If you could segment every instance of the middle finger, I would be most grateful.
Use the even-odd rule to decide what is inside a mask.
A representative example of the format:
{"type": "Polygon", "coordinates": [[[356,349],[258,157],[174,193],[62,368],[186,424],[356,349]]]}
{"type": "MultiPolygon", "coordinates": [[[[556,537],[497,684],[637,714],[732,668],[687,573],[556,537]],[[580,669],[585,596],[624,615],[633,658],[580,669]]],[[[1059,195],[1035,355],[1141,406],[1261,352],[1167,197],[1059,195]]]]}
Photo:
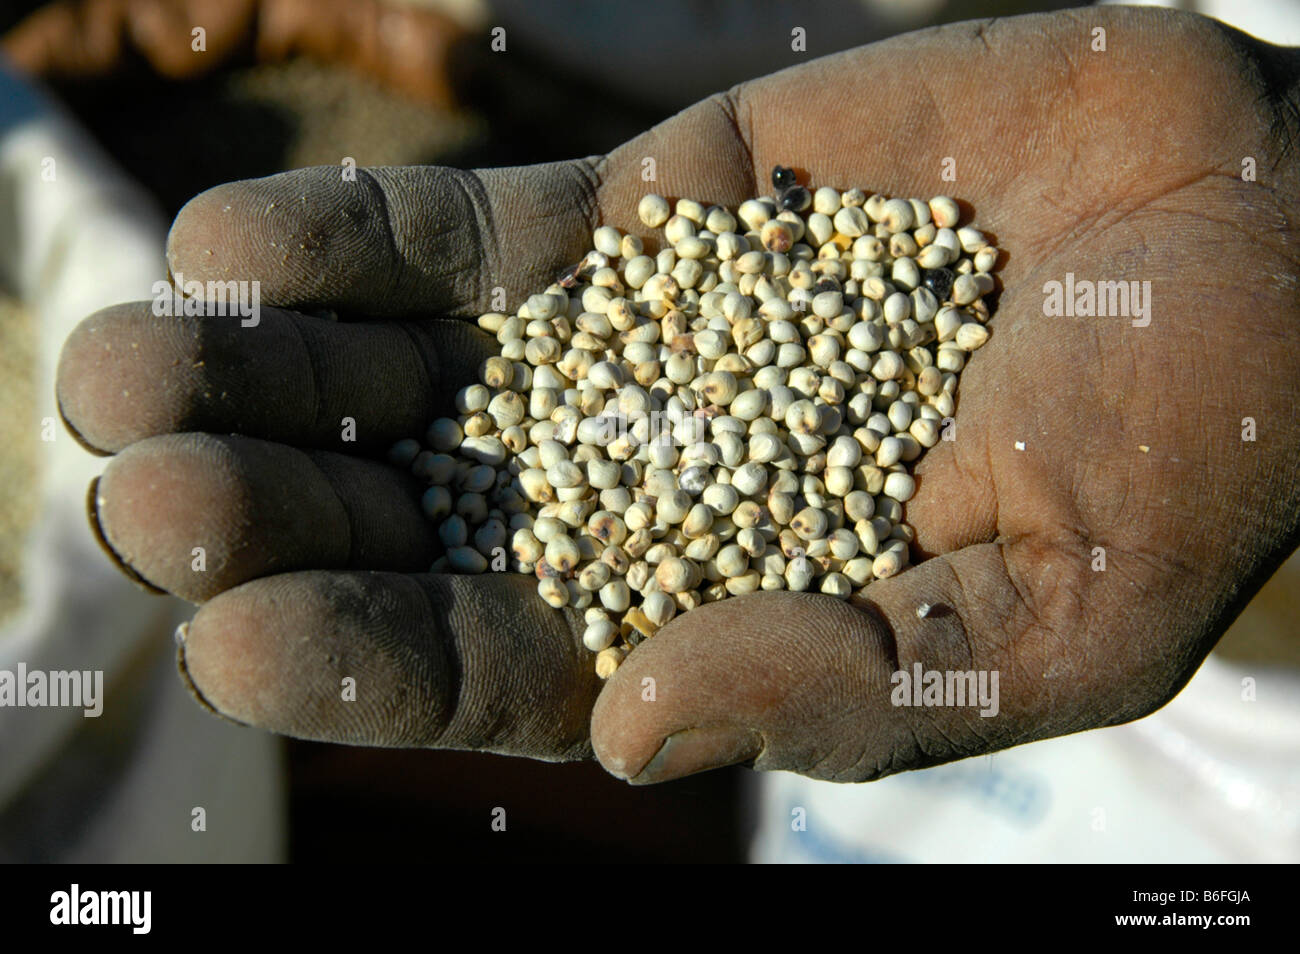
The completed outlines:
{"type": "Polygon", "coordinates": [[[420,508],[421,485],[412,475],[387,464],[325,451],[303,451],[281,444],[243,437],[191,433],[166,435],[137,442],[115,457],[91,488],[91,522],[105,548],[129,576],[197,603],[254,578],[300,569],[426,571],[439,550],[433,525],[420,508]]]}
{"type": "Polygon", "coordinates": [[[447,319],[405,323],[348,323],[329,321],[275,308],[262,308],[259,323],[245,328],[237,318],[156,317],[147,301],[106,308],[84,320],[69,337],[60,358],[56,393],[64,418],[86,446],[113,454],[136,441],[172,432],[236,433],[305,448],[328,449],[343,453],[379,453],[398,439],[421,436],[431,420],[449,411],[453,392],[474,380],[482,360],[500,349],[496,341],[469,323],[447,319]],[[345,417],[354,422],[350,433],[345,430],[345,417]]]}

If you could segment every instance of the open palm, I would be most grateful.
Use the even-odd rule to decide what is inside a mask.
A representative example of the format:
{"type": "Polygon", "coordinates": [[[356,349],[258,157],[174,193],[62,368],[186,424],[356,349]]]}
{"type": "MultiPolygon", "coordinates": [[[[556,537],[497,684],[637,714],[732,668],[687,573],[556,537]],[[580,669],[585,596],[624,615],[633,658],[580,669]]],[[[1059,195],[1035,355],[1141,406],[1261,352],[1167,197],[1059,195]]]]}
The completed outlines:
{"type": "Polygon", "coordinates": [[[837,780],[859,780],[1144,716],[1182,687],[1238,610],[1298,541],[1297,304],[1295,113],[1298,59],[1195,17],[1145,10],[1090,10],[928,30],[807,64],[711,98],[598,160],[472,173],[440,168],[376,169],[344,182],[337,169],[311,169],[217,188],[190,202],[171,231],[169,263],[188,280],[259,280],[266,308],[256,329],[226,319],[156,319],[148,303],[119,306],[86,319],[64,349],[58,391],[65,418],[87,446],[115,454],[94,494],[96,524],[118,561],[147,584],[202,602],[182,650],[183,670],[205,703],[234,719],[296,736],[361,744],[472,748],[559,760],[596,754],[614,774],[650,782],[737,761],[837,780]],[[547,609],[529,579],[508,573],[459,578],[422,573],[438,550],[412,478],[381,461],[388,443],[420,433],[496,344],[471,324],[500,286],[514,306],[589,247],[591,228],[604,222],[644,234],[634,208],[645,190],[732,205],[766,190],[766,172],[779,162],[805,170],[814,184],[922,197],[947,191],[968,202],[1005,254],[992,338],[962,373],[955,434],[917,464],[918,494],[906,507],[921,564],[870,586],[861,605],[812,594],[762,593],[707,605],[670,623],[601,686],[580,640],[580,613],[547,609]],[[1000,709],[894,707],[892,673],[922,669],[999,672],[1000,709]],[[1045,316],[1045,283],[1075,279],[1150,282],[1151,318],[1045,316]],[[342,441],[342,418],[355,419],[357,441],[342,441]],[[1242,181],[1244,158],[1252,158],[1258,181],[1242,181]],[[1106,50],[1093,50],[1096,26],[1106,29],[1106,50]],[[1243,418],[1255,421],[1255,441],[1243,441],[1243,418]],[[339,688],[355,678],[355,702],[339,688]]]}

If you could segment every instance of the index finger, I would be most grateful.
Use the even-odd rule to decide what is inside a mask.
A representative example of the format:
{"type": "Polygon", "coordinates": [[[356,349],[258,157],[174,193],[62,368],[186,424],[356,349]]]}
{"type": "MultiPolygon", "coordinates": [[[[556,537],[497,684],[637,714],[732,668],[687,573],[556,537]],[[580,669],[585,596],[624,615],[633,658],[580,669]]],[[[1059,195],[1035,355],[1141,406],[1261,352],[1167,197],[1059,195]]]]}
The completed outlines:
{"type": "Polygon", "coordinates": [[[469,315],[487,311],[495,287],[503,287],[512,298],[549,285],[561,264],[579,257],[590,234],[595,205],[596,173],[590,161],[571,161],[523,168],[470,171],[434,166],[357,169],[353,177],[336,167],[315,167],[220,185],[195,197],[179,212],[168,239],[167,256],[171,272],[189,281],[259,281],[262,302],[299,310],[334,309],[350,317],[405,317],[469,315]]]}
{"type": "Polygon", "coordinates": [[[606,157],[500,169],[466,170],[432,166],[359,169],[347,180],[336,167],[318,167],[221,185],[196,196],[180,211],[169,236],[167,254],[171,272],[189,281],[259,280],[262,303],[302,310],[333,308],[348,317],[472,316],[501,308],[501,293],[511,309],[552,283],[557,273],[590,250],[592,229],[607,221],[644,235],[650,232],[636,219],[636,203],[646,191],[734,204],[754,194],[753,166],[727,97],[715,97],[686,110],[606,157]]]}

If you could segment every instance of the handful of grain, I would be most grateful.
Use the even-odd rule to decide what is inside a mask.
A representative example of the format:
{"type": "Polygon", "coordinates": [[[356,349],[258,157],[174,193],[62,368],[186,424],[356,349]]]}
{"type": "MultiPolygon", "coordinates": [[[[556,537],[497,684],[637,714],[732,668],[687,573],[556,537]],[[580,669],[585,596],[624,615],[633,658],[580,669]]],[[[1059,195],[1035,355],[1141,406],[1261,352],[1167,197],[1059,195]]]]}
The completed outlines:
{"type": "Polygon", "coordinates": [[[539,596],[552,606],[585,611],[585,641],[603,678],[612,674],[628,652],[677,614],[726,597],[764,590],[817,591],[842,599],[906,567],[912,535],[902,511],[916,486],[907,466],[941,439],[954,414],[957,377],[970,353],[985,343],[996,251],[974,227],[957,228],[960,209],[948,196],[923,201],[799,186],[791,169],[777,166],[771,177],[778,196],[747,200],[736,210],[647,194],[637,206],[641,222],[664,233],[658,250],[607,225],[594,231],[592,252],[512,314],[485,313],[478,325],[498,338],[502,349],[456,397],[457,419],[439,418],[428,427],[426,444],[404,439],[390,450],[390,459],[431,483],[421,502],[448,551],[430,570],[479,574],[494,565],[537,576],[539,596]]]}

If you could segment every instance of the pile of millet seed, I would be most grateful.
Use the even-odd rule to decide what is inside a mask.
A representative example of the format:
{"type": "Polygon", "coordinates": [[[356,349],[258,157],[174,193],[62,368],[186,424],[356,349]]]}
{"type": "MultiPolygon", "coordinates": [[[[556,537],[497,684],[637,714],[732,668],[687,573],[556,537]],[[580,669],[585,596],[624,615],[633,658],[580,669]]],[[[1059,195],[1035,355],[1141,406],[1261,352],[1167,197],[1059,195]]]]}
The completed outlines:
{"type": "Polygon", "coordinates": [[[771,175],[777,197],[750,199],[735,210],[647,194],[638,205],[640,221],[664,234],[656,249],[607,225],[594,231],[592,252],[511,315],[490,312],[477,321],[502,347],[480,369],[480,381],[456,394],[457,417],[434,420],[421,442],[400,440],[388,457],[430,484],[421,503],[447,550],[432,572],[477,573],[508,567],[537,577],[539,595],[551,606],[585,611],[585,641],[603,678],[612,674],[628,652],[679,613],[722,598],[765,590],[816,591],[842,599],[906,567],[913,534],[902,513],[916,486],[906,466],[943,438],[954,414],[957,379],[969,353],[984,345],[997,251],[975,227],[958,228],[959,206],[945,195],[924,201],[800,186],[792,170],[778,166],[771,175]]]}

